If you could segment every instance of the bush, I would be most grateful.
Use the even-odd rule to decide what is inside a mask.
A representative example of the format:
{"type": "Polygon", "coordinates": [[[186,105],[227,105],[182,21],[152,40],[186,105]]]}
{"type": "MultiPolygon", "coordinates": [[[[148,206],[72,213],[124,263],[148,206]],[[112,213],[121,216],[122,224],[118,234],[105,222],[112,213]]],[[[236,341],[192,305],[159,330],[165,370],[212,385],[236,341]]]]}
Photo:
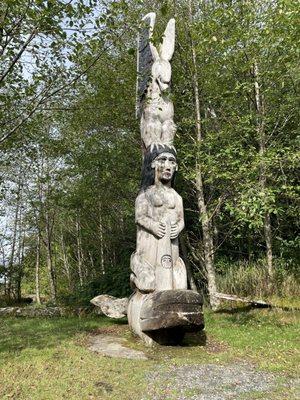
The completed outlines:
{"type": "Polygon", "coordinates": [[[94,297],[101,294],[109,294],[109,295],[121,298],[124,297],[128,297],[132,291],[129,284],[130,280],[129,278],[130,272],[129,267],[125,268],[122,266],[116,266],[114,267],[110,267],[105,274],[99,276],[99,278],[92,280],[82,287],[78,286],[76,288],[72,294],[67,294],[59,296],[59,303],[67,305],[90,305],[90,300],[94,297]]]}

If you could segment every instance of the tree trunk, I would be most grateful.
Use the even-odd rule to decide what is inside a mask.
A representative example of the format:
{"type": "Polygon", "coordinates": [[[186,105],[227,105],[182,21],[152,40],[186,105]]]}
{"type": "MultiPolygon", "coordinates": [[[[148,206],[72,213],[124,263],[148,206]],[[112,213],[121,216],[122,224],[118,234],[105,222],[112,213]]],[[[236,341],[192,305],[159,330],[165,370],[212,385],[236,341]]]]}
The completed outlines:
{"type": "Polygon", "coordinates": [[[63,265],[66,276],[67,277],[68,285],[70,291],[71,293],[74,289],[74,286],[72,280],[70,268],[66,247],[62,230],[61,231],[61,245],[62,251],[63,265]]]}
{"type": "Polygon", "coordinates": [[[11,252],[9,261],[8,265],[7,276],[7,293],[8,299],[11,299],[12,292],[13,268],[15,258],[16,244],[17,240],[18,222],[20,206],[21,196],[21,179],[19,175],[17,192],[16,205],[14,219],[13,233],[11,247],[11,252]]]}
{"type": "Polygon", "coordinates": [[[210,298],[210,304],[213,309],[217,309],[219,304],[219,300],[214,296],[217,292],[216,278],[213,253],[214,253],[212,232],[209,219],[204,197],[204,193],[203,187],[201,170],[199,164],[198,167],[196,179],[197,197],[198,205],[200,213],[200,219],[202,223],[203,242],[204,260],[204,264],[206,272],[208,287],[208,291],[210,298]]]}
{"type": "Polygon", "coordinates": [[[83,279],[83,274],[82,255],[82,245],[81,238],[80,225],[79,218],[77,215],[76,220],[76,228],[77,246],[77,257],[78,273],[80,285],[81,286],[83,285],[84,277],[83,279]]]}
{"type": "Polygon", "coordinates": [[[101,272],[104,276],[105,272],[105,268],[104,255],[104,245],[103,232],[102,213],[101,204],[99,200],[98,211],[99,209],[99,232],[100,250],[100,262],[101,272]]]}
{"type": "MultiPolygon", "coordinates": [[[[254,61],[253,68],[255,95],[256,113],[257,117],[256,120],[257,132],[259,140],[260,169],[260,174],[259,181],[262,192],[266,191],[267,182],[266,169],[266,165],[264,160],[264,156],[266,151],[266,144],[265,121],[264,114],[265,114],[263,97],[260,92],[259,79],[259,72],[258,65],[256,61],[254,61]]],[[[273,262],[272,239],[272,229],[271,224],[270,213],[266,209],[264,219],[264,234],[266,246],[266,258],[269,277],[272,278],[274,273],[273,262]]]]}
{"type": "Polygon", "coordinates": [[[50,289],[50,293],[51,299],[55,304],[56,302],[56,291],[55,276],[53,266],[52,251],[52,247],[50,242],[47,242],[46,247],[46,258],[48,273],[49,277],[50,289]]]}
{"type": "MultiPolygon", "coordinates": [[[[197,194],[197,201],[200,214],[199,219],[202,225],[203,240],[204,260],[208,285],[208,291],[210,299],[210,304],[213,310],[219,306],[219,300],[215,295],[217,291],[215,271],[213,257],[214,248],[213,247],[213,235],[204,195],[204,188],[203,184],[201,166],[197,150],[196,177],[195,183],[197,194]]],[[[198,76],[196,54],[194,42],[192,36],[190,37],[192,54],[193,70],[192,83],[194,92],[195,104],[196,126],[196,130],[197,134],[196,138],[198,151],[200,148],[202,140],[201,118],[199,94],[198,76]]],[[[193,22],[192,9],[192,3],[191,0],[189,2],[189,14],[190,26],[193,22]]]]}
{"type": "Polygon", "coordinates": [[[1,239],[0,245],[1,247],[2,262],[3,270],[3,280],[4,296],[8,295],[7,294],[7,284],[6,269],[6,265],[5,248],[4,244],[1,239]]]}
{"type": "Polygon", "coordinates": [[[98,276],[96,274],[95,267],[93,257],[91,251],[88,251],[88,255],[90,262],[90,269],[91,273],[90,274],[92,279],[94,279],[98,276]]]}
{"type": "Polygon", "coordinates": [[[40,293],[40,231],[38,231],[37,239],[36,252],[36,256],[35,275],[35,284],[36,300],[37,304],[41,304],[40,293]]]}
{"type": "Polygon", "coordinates": [[[47,211],[46,209],[46,238],[45,242],[46,252],[46,260],[49,278],[51,299],[55,304],[56,302],[56,290],[55,273],[53,264],[52,249],[52,228],[53,220],[51,224],[49,213],[48,209],[47,211]]]}
{"type": "Polygon", "coordinates": [[[18,253],[19,251],[18,260],[18,267],[16,277],[16,284],[15,295],[17,302],[21,302],[21,286],[23,275],[23,268],[24,270],[23,264],[24,260],[25,244],[25,230],[22,225],[22,215],[20,215],[19,224],[19,246],[18,253]]]}
{"type": "Polygon", "coordinates": [[[272,278],[274,273],[273,259],[272,242],[272,230],[270,218],[270,213],[266,211],[265,215],[264,226],[264,230],[266,245],[266,257],[267,261],[268,273],[269,277],[272,278]]]}

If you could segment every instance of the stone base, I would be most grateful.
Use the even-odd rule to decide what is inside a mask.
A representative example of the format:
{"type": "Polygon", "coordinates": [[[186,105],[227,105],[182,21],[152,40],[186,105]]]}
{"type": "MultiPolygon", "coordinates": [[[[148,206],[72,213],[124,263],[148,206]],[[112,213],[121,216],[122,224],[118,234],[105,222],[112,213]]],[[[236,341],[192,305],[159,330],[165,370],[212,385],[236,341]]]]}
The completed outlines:
{"type": "Polygon", "coordinates": [[[143,360],[147,360],[147,356],[141,351],[136,350],[131,348],[127,346],[128,344],[127,340],[123,338],[110,335],[106,335],[100,334],[101,335],[91,336],[89,340],[89,350],[99,353],[105,356],[111,357],[132,359],[143,360]]]}
{"type": "Polygon", "coordinates": [[[202,330],[204,327],[204,320],[202,310],[203,300],[201,294],[188,290],[167,290],[144,294],[137,292],[132,296],[129,302],[128,313],[128,319],[130,327],[136,334],[142,338],[147,345],[151,345],[157,343],[167,345],[173,345],[180,344],[184,337],[185,332],[193,332],[202,330]]]}

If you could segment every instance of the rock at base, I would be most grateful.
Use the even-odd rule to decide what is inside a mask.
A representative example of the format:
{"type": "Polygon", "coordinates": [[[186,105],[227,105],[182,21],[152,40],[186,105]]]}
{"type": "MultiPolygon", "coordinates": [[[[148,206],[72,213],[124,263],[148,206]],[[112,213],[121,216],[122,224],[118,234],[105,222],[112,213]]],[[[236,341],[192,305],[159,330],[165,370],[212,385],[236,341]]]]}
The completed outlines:
{"type": "Polygon", "coordinates": [[[126,339],[108,335],[97,335],[90,338],[89,344],[89,350],[99,353],[105,356],[111,357],[131,359],[146,360],[147,358],[145,354],[141,351],[136,350],[126,347],[126,339]]]}

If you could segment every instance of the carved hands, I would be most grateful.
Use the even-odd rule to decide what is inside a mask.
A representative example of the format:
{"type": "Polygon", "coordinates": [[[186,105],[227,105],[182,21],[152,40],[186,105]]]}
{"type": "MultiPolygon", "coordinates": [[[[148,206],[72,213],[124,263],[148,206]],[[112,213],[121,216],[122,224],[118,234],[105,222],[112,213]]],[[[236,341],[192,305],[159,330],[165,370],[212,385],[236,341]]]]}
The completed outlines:
{"type": "MultiPolygon", "coordinates": [[[[164,237],[167,231],[167,228],[166,223],[162,222],[158,222],[150,219],[150,218],[145,219],[145,218],[137,220],[137,223],[142,226],[148,230],[160,239],[160,238],[164,237]]],[[[170,236],[171,240],[176,239],[179,235],[181,231],[183,228],[183,223],[173,223],[172,225],[171,223],[170,236]]]]}
{"type": "Polygon", "coordinates": [[[158,238],[162,238],[166,233],[166,225],[165,223],[153,221],[152,226],[152,231],[158,238]]]}
{"type": "MultiPolygon", "coordinates": [[[[166,224],[162,222],[154,222],[153,225],[152,230],[155,235],[159,238],[161,238],[165,236],[166,232],[166,224]]],[[[181,230],[179,224],[175,223],[173,224],[171,224],[170,237],[171,239],[175,239],[178,237],[181,230]]]]}
{"type": "Polygon", "coordinates": [[[180,232],[179,226],[176,222],[175,224],[172,224],[171,227],[170,238],[173,239],[177,238],[178,237],[180,232]]]}

